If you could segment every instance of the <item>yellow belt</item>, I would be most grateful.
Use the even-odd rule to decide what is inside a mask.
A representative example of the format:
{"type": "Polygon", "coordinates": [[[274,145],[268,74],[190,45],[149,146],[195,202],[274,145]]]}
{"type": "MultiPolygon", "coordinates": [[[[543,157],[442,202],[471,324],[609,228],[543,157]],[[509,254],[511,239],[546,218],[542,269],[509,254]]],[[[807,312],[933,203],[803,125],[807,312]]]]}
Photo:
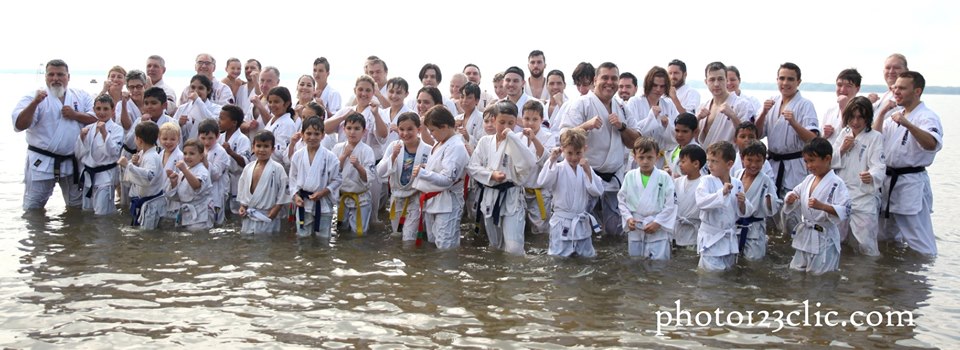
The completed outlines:
{"type": "Polygon", "coordinates": [[[344,216],[345,208],[345,200],[349,198],[349,199],[353,199],[356,205],[356,227],[358,236],[363,236],[363,227],[362,214],[360,200],[360,196],[367,191],[355,193],[356,192],[340,192],[340,202],[339,200],[337,219],[338,221],[342,221],[344,216]]]}
{"type": "Polygon", "coordinates": [[[542,192],[540,188],[528,188],[524,190],[527,194],[531,194],[535,195],[540,213],[540,218],[543,220],[547,220],[547,215],[546,211],[543,197],[542,192]]]}
{"type": "MultiPolygon", "coordinates": [[[[410,198],[414,197],[416,196],[410,196],[402,199],[404,200],[401,212],[400,217],[404,217],[407,213],[407,209],[410,202],[410,198]]],[[[396,212],[396,204],[397,200],[392,200],[389,215],[391,221],[397,219],[396,212]]]]}

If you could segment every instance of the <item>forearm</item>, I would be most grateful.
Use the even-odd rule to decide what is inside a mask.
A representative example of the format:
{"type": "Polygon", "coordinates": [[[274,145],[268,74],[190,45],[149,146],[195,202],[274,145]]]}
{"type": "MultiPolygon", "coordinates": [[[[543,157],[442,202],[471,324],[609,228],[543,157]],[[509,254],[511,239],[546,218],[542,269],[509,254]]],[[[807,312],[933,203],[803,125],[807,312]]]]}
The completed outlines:
{"type": "Polygon", "coordinates": [[[33,122],[36,112],[37,107],[40,103],[37,101],[33,101],[25,108],[18,114],[17,119],[15,124],[17,131],[27,130],[33,122]]]}

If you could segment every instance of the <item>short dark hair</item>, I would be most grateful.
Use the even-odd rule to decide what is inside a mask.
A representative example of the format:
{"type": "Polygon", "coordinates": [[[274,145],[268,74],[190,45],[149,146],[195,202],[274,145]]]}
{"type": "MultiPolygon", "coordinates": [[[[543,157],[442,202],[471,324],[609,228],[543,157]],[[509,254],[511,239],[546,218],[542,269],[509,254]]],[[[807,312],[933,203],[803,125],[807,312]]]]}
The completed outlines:
{"type": "Polygon", "coordinates": [[[390,86],[393,85],[393,86],[402,88],[404,92],[409,92],[409,85],[407,81],[401,77],[393,77],[395,78],[390,78],[387,82],[386,86],[390,86]]]}
{"type": "Polygon", "coordinates": [[[271,131],[267,130],[262,130],[255,135],[252,141],[254,145],[258,142],[263,143],[270,143],[271,147],[275,146],[275,136],[271,131]]]}
{"type": "Polygon", "coordinates": [[[69,68],[66,62],[61,59],[53,59],[49,61],[48,61],[45,67],[45,69],[49,69],[49,67],[63,67],[69,74],[69,68]]]}
{"type": "Polygon", "coordinates": [[[580,83],[585,81],[589,81],[589,83],[593,83],[596,75],[596,70],[593,65],[587,62],[580,62],[575,68],[571,75],[571,79],[572,79],[575,85],[579,85],[580,83]]]}
{"type": "Polygon", "coordinates": [[[100,103],[107,104],[112,109],[116,108],[115,107],[115,103],[113,99],[110,95],[105,93],[98,96],[96,98],[94,102],[96,103],[100,103]]]}
{"type": "Polygon", "coordinates": [[[543,106],[538,100],[531,99],[524,103],[522,108],[522,112],[531,111],[536,112],[542,119],[544,116],[544,110],[543,106]]]}
{"type": "Polygon", "coordinates": [[[849,68],[841,71],[838,75],[836,79],[841,80],[848,81],[858,88],[861,86],[862,77],[860,73],[854,68],[849,68]]]}
{"type": "Polygon", "coordinates": [[[743,150],[741,150],[741,157],[754,156],[759,156],[765,159],[767,155],[767,149],[765,145],[758,139],[754,139],[749,142],[743,150]]]}
{"type": "Polygon", "coordinates": [[[630,79],[634,87],[638,86],[638,81],[637,77],[633,74],[629,72],[625,72],[620,74],[619,79],[623,79],[626,78],[630,79]]]}
{"type": "Polygon", "coordinates": [[[480,69],[479,68],[476,64],[470,63],[469,63],[465,65],[462,71],[465,71],[467,68],[472,67],[477,69],[478,73],[480,73],[480,69]]]}
{"type": "Polygon", "coordinates": [[[562,82],[565,84],[566,84],[565,79],[565,77],[562,71],[555,69],[550,71],[549,71],[547,75],[548,78],[555,75],[560,77],[562,82]]]}
{"type": "Polygon", "coordinates": [[[656,141],[649,137],[640,137],[635,141],[631,152],[635,154],[640,153],[651,152],[651,151],[655,154],[659,153],[659,145],[656,141]]]}
{"type": "Polygon", "coordinates": [[[687,73],[687,68],[686,64],[682,61],[678,59],[674,59],[668,63],[668,67],[671,66],[678,66],[680,69],[682,73],[687,73]]]}
{"type": "Polygon", "coordinates": [[[525,79],[525,75],[523,71],[519,67],[515,66],[510,67],[504,71],[504,76],[507,74],[511,73],[518,74],[521,78],[521,80],[525,79]]]}
{"type": "Polygon", "coordinates": [[[380,59],[377,55],[372,55],[367,57],[367,60],[365,64],[365,68],[370,65],[374,65],[378,64],[382,66],[384,70],[384,72],[388,72],[389,70],[387,65],[384,60],[380,59]]]}
{"type": "Polygon", "coordinates": [[[850,121],[854,118],[854,113],[859,112],[860,116],[863,118],[866,125],[865,129],[867,132],[871,131],[871,126],[874,114],[873,106],[869,99],[863,96],[856,96],[848,102],[842,112],[842,123],[844,126],[849,125],[850,121]]]}
{"type": "Polygon", "coordinates": [[[739,70],[736,66],[730,65],[732,66],[727,66],[726,69],[727,72],[734,72],[738,80],[741,80],[741,75],[739,70]]]}
{"type": "Polygon", "coordinates": [[[728,141],[718,141],[708,146],[707,151],[708,154],[716,156],[719,156],[721,160],[726,161],[735,161],[736,154],[736,150],[732,143],[728,141]]]}
{"type": "Polygon", "coordinates": [[[468,81],[468,82],[463,85],[460,89],[460,93],[464,96],[474,96],[475,99],[479,100],[481,95],[480,89],[478,85],[468,81]]]}
{"type": "Polygon", "coordinates": [[[516,104],[506,99],[497,102],[493,104],[495,116],[503,114],[511,115],[518,118],[519,113],[516,104]]]}
{"type": "Polygon", "coordinates": [[[689,112],[685,112],[678,115],[675,120],[675,125],[682,125],[687,127],[693,131],[697,130],[699,126],[699,121],[696,116],[689,112]]]}
{"type": "Polygon", "coordinates": [[[199,123],[198,127],[198,135],[201,135],[211,133],[216,135],[220,134],[219,125],[214,119],[205,119],[199,123]]]}
{"type": "Polygon", "coordinates": [[[619,72],[619,69],[616,64],[615,64],[611,62],[602,62],[597,68],[598,72],[601,69],[617,69],[619,72]]]}
{"type": "Polygon", "coordinates": [[[756,137],[759,137],[759,130],[756,125],[753,122],[749,121],[743,121],[737,126],[735,131],[735,135],[739,134],[741,130],[745,130],[752,131],[756,137]]]}
{"type": "Polygon", "coordinates": [[[803,147],[802,154],[805,155],[817,157],[821,159],[830,156],[832,157],[833,151],[832,145],[829,141],[824,138],[820,137],[815,137],[803,147]]]}
{"type": "Polygon", "coordinates": [[[167,103],[167,97],[166,93],[162,88],[154,86],[144,91],[144,100],[151,97],[157,99],[162,104],[167,103]]]}
{"type": "Polygon", "coordinates": [[[233,121],[236,125],[238,127],[243,123],[244,119],[244,112],[239,106],[229,104],[222,107],[221,111],[226,112],[229,119],[233,121]]]}
{"type": "Polygon", "coordinates": [[[416,113],[410,112],[405,112],[400,114],[397,118],[397,122],[396,123],[399,127],[399,124],[405,121],[412,121],[415,125],[415,126],[419,128],[421,126],[421,122],[420,118],[416,113]]]}
{"type": "Polygon", "coordinates": [[[439,89],[435,87],[422,87],[417,93],[417,97],[421,93],[426,93],[430,95],[436,105],[443,105],[442,95],[439,89]]]}
{"type": "Polygon", "coordinates": [[[724,71],[724,79],[726,73],[727,67],[721,62],[717,61],[709,63],[704,69],[705,76],[709,74],[709,72],[713,71],[722,70],[724,71]]]}
{"type": "Polygon", "coordinates": [[[328,73],[330,72],[330,65],[328,60],[324,57],[320,57],[315,59],[313,65],[315,66],[319,64],[324,64],[325,68],[328,73]]]}
{"type": "Polygon", "coordinates": [[[246,61],[246,63],[255,63],[256,66],[258,70],[262,70],[262,65],[260,61],[256,59],[252,58],[246,61]]]}
{"type": "Polygon", "coordinates": [[[429,126],[440,127],[444,126],[452,128],[456,127],[456,123],[454,117],[451,112],[441,105],[433,106],[425,113],[424,120],[424,124],[429,126]]]}
{"type": "Polygon", "coordinates": [[[212,87],[212,81],[206,76],[201,74],[197,74],[192,77],[190,81],[191,83],[194,81],[198,81],[207,89],[208,93],[208,98],[212,97],[213,92],[212,87]]]}
{"type": "Polygon", "coordinates": [[[366,129],[366,121],[363,115],[355,111],[350,111],[346,116],[344,122],[343,122],[345,127],[349,123],[353,123],[358,124],[363,128],[361,129],[366,129]]]}
{"type": "Polygon", "coordinates": [[[157,140],[159,133],[159,126],[152,121],[142,121],[136,125],[134,132],[136,137],[141,139],[145,143],[151,145],[156,145],[157,140]]]}
{"type": "Polygon", "coordinates": [[[778,75],[780,69],[787,69],[795,71],[797,75],[797,79],[801,81],[801,71],[798,65],[795,64],[790,62],[786,62],[782,64],[781,64],[779,68],[778,69],[778,75]]]}
{"type": "Polygon", "coordinates": [[[189,147],[193,147],[196,148],[201,155],[204,153],[204,149],[205,149],[204,145],[197,139],[189,139],[184,142],[182,149],[185,150],[189,147]]]}
{"type": "Polygon", "coordinates": [[[698,145],[693,143],[690,143],[682,148],[679,154],[678,158],[686,158],[691,161],[695,161],[699,163],[698,168],[702,168],[706,162],[706,153],[704,149],[698,145]]]}
{"type": "Polygon", "coordinates": [[[907,71],[900,74],[897,78],[909,78],[913,80],[913,87],[921,89],[921,96],[923,91],[925,88],[925,80],[923,76],[919,72],[913,71],[907,71]]]}
{"type": "Polygon", "coordinates": [[[442,82],[442,74],[440,69],[438,65],[431,63],[426,63],[421,69],[418,76],[421,81],[423,80],[426,74],[427,70],[433,69],[435,71],[437,83],[442,82]]]}
{"type": "Polygon", "coordinates": [[[545,56],[542,50],[532,50],[528,56],[528,60],[533,57],[540,56],[544,58],[545,61],[545,56]]]}
{"type": "Polygon", "coordinates": [[[312,116],[303,121],[301,128],[301,132],[306,132],[308,128],[312,127],[315,128],[322,134],[324,133],[324,124],[322,120],[319,116],[312,116]]]}

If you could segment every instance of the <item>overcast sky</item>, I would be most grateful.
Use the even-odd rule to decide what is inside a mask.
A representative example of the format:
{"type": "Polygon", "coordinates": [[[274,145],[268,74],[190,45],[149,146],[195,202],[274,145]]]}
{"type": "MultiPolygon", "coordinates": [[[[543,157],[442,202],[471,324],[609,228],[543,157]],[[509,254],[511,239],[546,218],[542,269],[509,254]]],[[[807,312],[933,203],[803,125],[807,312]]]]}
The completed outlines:
{"type": "Polygon", "coordinates": [[[143,69],[147,55],[159,54],[166,58],[168,70],[192,71],[195,54],[209,51],[218,61],[217,76],[221,78],[227,57],[252,58],[280,68],[282,85],[293,86],[299,74],[309,74],[314,57],[325,56],[332,62],[332,81],[351,81],[362,72],[363,59],[375,53],[387,62],[391,73],[415,81],[419,67],[428,62],[440,64],[445,80],[469,62],[479,64],[486,85],[494,73],[515,64],[526,70],[526,56],[533,48],[545,51],[547,70],[560,69],[568,76],[577,63],[611,61],[641,77],[652,65],[664,65],[676,57],[687,63],[691,80],[703,80],[703,67],[715,59],[740,68],[745,82],[774,82],[778,65],[788,60],[800,65],[804,82],[832,83],[842,68],[857,67],[864,76],[863,84],[882,84],[882,60],[893,51],[907,55],[910,68],[924,74],[928,85],[960,86],[960,51],[954,43],[960,30],[957,2],[937,1],[884,2],[878,1],[768,1],[744,2],[704,1],[618,2],[598,1],[563,2],[547,1],[386,1],[246,2],[162,0],[141,2],[115,1],[16,1],[5,4],[7,16],[0,24],[5,55],[0,55],[0,70],[32,69],[52,58],[63,58],[73,70],[105,70],[114,65],[143,69]]]}

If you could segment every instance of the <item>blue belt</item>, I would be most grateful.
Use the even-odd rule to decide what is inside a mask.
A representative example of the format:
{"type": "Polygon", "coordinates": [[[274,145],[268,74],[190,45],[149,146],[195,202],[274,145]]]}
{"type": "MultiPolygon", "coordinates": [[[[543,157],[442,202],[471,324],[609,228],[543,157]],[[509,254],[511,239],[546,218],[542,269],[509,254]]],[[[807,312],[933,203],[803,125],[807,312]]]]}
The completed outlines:
{"type": "Polygon", "coordinates": [[[765,218],[749,217],[741,217],[736,221],[736,225],[740,227],[740,233],[738,241],[738,247],[740,252],[742,253],[747,239],[747,235],[749,230],[749,226],[753,223],[763,221],[765,218]]]}
{"type": "Polygon", "coordinates": [[[140,221],[139,219],[142,207],[145,203],[151,200],[159,197],[163,195],[162,190],[161,192],[151,196],[145,197],[130,197],[130,211],[133,216],[131,224],[133,226],[140,226],[140,221]]]}

